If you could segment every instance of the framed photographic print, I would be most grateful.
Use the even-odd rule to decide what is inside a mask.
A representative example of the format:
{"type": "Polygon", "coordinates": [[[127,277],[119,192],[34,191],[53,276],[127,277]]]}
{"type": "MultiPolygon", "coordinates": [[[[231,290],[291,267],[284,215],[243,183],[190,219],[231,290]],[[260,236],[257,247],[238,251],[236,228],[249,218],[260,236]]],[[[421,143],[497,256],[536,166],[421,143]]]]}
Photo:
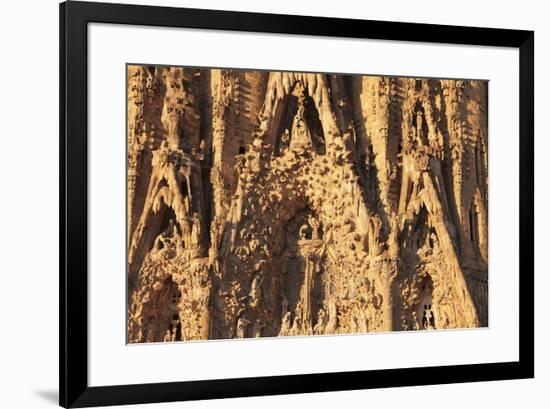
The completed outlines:
{"type": "Polygon", "coordinates": [[[112,4],[69,1],[60,5],[60,221],[60,405],[78,407],[524,378],[534,377],[533,246],[534,32],[527,31],[112,4]]]}

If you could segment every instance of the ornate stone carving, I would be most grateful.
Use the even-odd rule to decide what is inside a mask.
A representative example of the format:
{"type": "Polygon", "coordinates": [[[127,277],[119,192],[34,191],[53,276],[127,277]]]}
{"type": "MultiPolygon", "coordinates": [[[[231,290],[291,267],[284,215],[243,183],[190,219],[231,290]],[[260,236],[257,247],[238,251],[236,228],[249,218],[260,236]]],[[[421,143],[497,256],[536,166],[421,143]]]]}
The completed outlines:
{"type": "Polygon", "coordinates": [[[205,339],[243,338],[474,327],[487,326],[487,259],[488,255],[487,214],[487,82],[166,67],[128,66],[128,342],[166,342],[205,339]]]}

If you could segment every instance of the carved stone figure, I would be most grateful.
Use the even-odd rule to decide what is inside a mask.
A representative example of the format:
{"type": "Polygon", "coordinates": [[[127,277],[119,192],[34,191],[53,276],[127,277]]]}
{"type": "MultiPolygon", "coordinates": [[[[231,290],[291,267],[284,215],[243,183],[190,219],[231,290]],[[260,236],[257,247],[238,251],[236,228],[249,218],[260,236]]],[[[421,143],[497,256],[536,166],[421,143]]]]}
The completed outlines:
{"type": "Polygon", "coordinates": [[[258,338],[262,336],[262,330],[265,325],[261,320],[257,319],[256,319],[253,324],[252,329],[252,337],[257,338],[258,338]]]}
{"type": "Polygon", "coordinates": [[[254,278],[252,282],[250,291],[249,296],[250,300],[249,305],[254,308],[258,306],[261,300],[262,292],[261,286],[262,280],[262,279],[259,274],[254,277],[254,278]]]}
{"type": "Polygon", "coordinates": [[[309,233],[310,229],[307,223],[301,226],[299,231],[300,239],[302,240],[306,240],[309,233]]]}
{"type": "MultiPolygon", "coordinates": [[[[305,99],[301,93],[298,97],[298,106],[297,111],[292,124],[292,129],[290,145],[290,150],[295,151],[302,151],[307,150],[312,148],[312,138],[310,130],[306,120],[304,116],[305,108],[305,99]]],[[[301,85],[297,87],[301,90],[301,85]]]]}
{"type": "Polygon", "coordinates": [[[247,332],[248,324],[251,322],[246,319],[247,318],[241,317],[240,317],[237,322],[236,333],[236,337],[239,338],[246,338],[247,336],[247,332]]]}
{"type": "Polygon", "coordinates": [[[191,238],[191,242],[195,247],[199,247],[201,243],[202,231],[201,225],[201,221],[199,216],[196,212],[193,214],[192,223],[191,238]]]}
{"type": "Polygon", "coordinates": [[[128,65],[127,140],[128,341],[132,343],[192,340],[379,332],[383,331],[482,327],[488,325],[488,87],[486,81],[412,78],[180,67],[128,65]]]}
{"type": "Polygon", "coordinates": [[[328,317],[324,309],[320,308],[318,312],[317,319],[317,321],[314,328],[314,333],[319,334],[323,334],[328,321],[328,317]]]}
{"type": "Polygon", "coordinates": [[[320,235],[321,234],[320,230],[321,226],[319,222],[316,218],[311,215],[310,215],[308,219],[308,222],[311,227],[312,237],[313,240],[317,240],[321,238],[320,235]]]}
{"type": "Polygon", "coordinates": [[[290,310],[283,315],[279,335],[284,336],[289,335],[292,324],[292,318],[290,310]]]}
{"type": "Polygon", "coordinates": [[[291,139],[289,130],[286,128],[283,133],[281,137],[280,149],[280,153],[283,154],[285,153],[290,145],[290,141],[291,139]]]}

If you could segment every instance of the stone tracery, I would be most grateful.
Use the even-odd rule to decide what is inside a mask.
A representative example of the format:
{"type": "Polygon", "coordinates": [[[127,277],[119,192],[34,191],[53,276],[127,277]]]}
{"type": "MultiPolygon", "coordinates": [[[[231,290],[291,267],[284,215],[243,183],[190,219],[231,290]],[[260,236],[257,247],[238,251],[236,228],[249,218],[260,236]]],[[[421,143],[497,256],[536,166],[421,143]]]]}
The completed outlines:
{"type": "Polygon", "coordinates": [[[128,342],[162,342],[185,340],[347,333],[487,326],[487,88],[484,82],[229,70],[128,66],[128,342]]]}

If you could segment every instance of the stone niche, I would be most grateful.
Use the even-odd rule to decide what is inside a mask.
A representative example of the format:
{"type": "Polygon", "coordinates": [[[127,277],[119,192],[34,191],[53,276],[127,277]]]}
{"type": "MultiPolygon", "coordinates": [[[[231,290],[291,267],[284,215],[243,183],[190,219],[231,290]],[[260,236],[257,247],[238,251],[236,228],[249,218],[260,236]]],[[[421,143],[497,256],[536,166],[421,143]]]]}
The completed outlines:
{"type": "Polygon", "coordinates": [[[475,327],[488,326],[487,141],[487,82],[481,81],[364,76],[128,65],[128,198],[128,342],[134,343],[287,336],[300,336],[475,327]]]}

